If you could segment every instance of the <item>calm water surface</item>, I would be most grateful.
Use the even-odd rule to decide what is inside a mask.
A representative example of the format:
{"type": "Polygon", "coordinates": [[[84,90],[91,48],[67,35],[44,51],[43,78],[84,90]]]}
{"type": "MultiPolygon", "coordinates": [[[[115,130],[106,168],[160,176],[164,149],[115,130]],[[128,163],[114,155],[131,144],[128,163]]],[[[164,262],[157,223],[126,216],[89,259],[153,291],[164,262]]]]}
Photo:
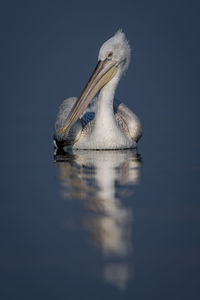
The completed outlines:
{"type": "MultiPolygon", "coordinates": [[[[55,155],[56,166],[58,170],[58,175],[61,198],[66,201],[77,201],[77,210],[73,216],[69,217],[63,225],[67,231],[82,232],[86,236],[85,247],[91,251],[96,255],[101,257],[102,261],[100,265],[89,263],[87,270],[90,276],[96,276],[103,285],[107,283],[121,291],[125,291],[129,282],[133,279],[134,275],[133,254],[133,245],[132,234],[134,214],[133,206],[126,202],[126,197],[131,197],[134,192],[134,187],[139,183],[141,174],[141,158],[134,150],[104,151],[78,151],[62,155],[55,155]],[[82,211],[81,215],[77,212],[81,209],[82,211]]],[[[134,203],[134,195],[132,200],[134,203]]]]}
{"type": "Polygon", "coordinates": [[[16,159],[12,151],[1,163],[4,177],[1,204],[1,299],[58,299],[78,299],[83,298],[94,299],[146,299],[149,294],[150,299],[187,299],[191,294],[196,300],[199,292],[199,214],[198,181],[199,167],[195,162],[193,156],[184,152],[184,161],[164,145],[160,148],[162,155],[148,155],[147,149],[142,157],[135,150],[113,151],[77,151],[66,153],[54,153],[49,140],[49,152],[35,150],[37,155],[31,157],[23,149],[16,159]]]}

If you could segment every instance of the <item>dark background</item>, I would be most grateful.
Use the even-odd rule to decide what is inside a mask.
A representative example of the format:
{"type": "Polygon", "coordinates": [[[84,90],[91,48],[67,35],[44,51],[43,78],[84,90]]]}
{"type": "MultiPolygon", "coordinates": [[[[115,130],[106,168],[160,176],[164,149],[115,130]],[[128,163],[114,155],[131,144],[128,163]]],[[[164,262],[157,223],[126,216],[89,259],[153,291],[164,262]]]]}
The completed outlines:
{"type": "Polygon", "coordinates": [[[78,260],[78,252],[83,242],[81,234],[78,240],[72,233],[67,235],[59,226],[59,219],[64,217],[65,204],[58,196],[58,185],[53,159],[53,146],[52,142],[53,126],[58,107],[62,100],[69,96],[78,96],[97,62],[98,51],[102,43],[109,38],[120,28],[124,29],[132,49],[132,62],[126,75],[121,81],[117,91],[117,97],[124,102],[140,116],[143,127],[143,136],[139,144],[138,150],[143,159],[142,181],[138,187],[134,204],[135,215],[134,232],[135,256],[134,261],[136,272],[135,278],[126,295],[128,299],[199,299],[199,204],[200,154],[199,131],[200,23],[199,19],[200,7],[198,1],[87,1],[1,1],[0,7],[1,109],[0,137],[1,143],[1,199],[0,203],[1,241],[1,299],[79,299],[84,296],[88,299],[121,299],[122,295],[89,277],[87,271],[87,263],[99,259],[85,255],[85,260],[78,260]]]}

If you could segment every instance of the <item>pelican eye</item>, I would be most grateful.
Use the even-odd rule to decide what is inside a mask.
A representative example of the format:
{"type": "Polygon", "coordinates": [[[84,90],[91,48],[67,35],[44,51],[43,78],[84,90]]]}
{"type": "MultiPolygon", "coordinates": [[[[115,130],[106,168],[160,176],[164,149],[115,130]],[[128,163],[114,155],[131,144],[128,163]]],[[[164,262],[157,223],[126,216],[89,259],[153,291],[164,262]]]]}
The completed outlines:
{"type": "Polygon", "coordinates": [[[113,55],[113,52],[109,52],[107,56],[108,59],[111,59],[113,55]]]}

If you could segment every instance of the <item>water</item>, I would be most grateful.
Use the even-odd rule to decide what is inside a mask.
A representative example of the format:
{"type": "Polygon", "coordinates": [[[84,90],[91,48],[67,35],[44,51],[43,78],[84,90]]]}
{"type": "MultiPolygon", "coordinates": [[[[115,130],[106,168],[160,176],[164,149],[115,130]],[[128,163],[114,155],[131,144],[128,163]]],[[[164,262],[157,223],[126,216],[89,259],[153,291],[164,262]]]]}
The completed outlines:
{"type": "Polygon", "coordinates": [[[131,259],[133,251],[132,238],[133,209],[131,205],[125,201],[128,195],[131,200],[134,190],[134,186],[139,183],[141,172],[141,160],[134,150],[121,150],[117,151],[78,151],[64,155],[56,155],[55,157],[60,185],[60,195],[63,200],[67,201],[67,207],[72,213],[67,212],[67,217],[63,225],[66,231],[85,235],[85,241],[78,247],[78,255],[82,265],[86,259],[85,255],[90,252],[95,261],[91,263],[90,258],[85,267],[90,277],[95,276],[104,284],[109,283],[121,291],[125,291],[129,282],[133,276],[133,271],[134,267],[131,259]],[[79,201],[78,205],[81,209],[81,213],[77,211],[69,201],[71,199],[79,201]],[[84,255],[80,255],[79,251],[84,246],[84,255]]]}
{"type": "Polygon", "coordinates": [[[1,173],[0,225],[1,231],[0,264],[0,299],[7,299],[182,299],[199,299],[200,244],[199,195],[200,164],[199,121],[199,5],[197,1],[176,1],[164,3],[160,1],[127,1],[126,5],[118,1],[102,3],[98,9],[88,1],[79,4],[66,2],[42,4],[35,2],[31,5],[22,1],[12,2],[1,4],[1,116],[0,121],[1,159],[0,163],[1,173]],[[126,76],[122,79],[116,95],[140,116],[143,128],[143,136],[138,145],[137,151],[80,151],[68,153],[54,153],[52,139],[54,122],[58,106],[64,97],[79,95],[97,61],[97,53],[101,43],[111,36],[120,27],[124,28],[132,47],[132,62],[126,76]]]}

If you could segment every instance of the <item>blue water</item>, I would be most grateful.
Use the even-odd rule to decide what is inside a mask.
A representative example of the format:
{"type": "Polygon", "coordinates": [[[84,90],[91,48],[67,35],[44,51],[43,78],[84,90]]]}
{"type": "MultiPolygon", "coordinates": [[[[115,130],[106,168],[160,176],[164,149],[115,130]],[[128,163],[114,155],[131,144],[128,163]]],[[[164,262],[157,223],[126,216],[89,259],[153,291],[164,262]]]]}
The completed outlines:
{"type": "Polygon", "coordinates": [[[1,267],[0,294],[1,299],[162,299],[199,299],[200,259],[199,181],[200,177],[199,108],[199,6],[197,1],[170,1],[166,2],[128,1],[125,5],[119,1],[104,3],[98,7],[88,1],[81,4],[64,2],[43,4],[42,3],[12,2],[1,4],[1,124],[0,128],[1,154],[0,168],[1,172],[0,225],[1,235],[0,258],[1,267]],[[80,151],[66,154],[54,152],[52,139],[54,122],[59,104],[65,97],[79,95],[97,61],[98,48],[120,27],[124,28],[132,48],[132,61],[126,76],[121,80],[116,96],[135,111],[142,121],[143,135],[136,151],[80,151]]]}

